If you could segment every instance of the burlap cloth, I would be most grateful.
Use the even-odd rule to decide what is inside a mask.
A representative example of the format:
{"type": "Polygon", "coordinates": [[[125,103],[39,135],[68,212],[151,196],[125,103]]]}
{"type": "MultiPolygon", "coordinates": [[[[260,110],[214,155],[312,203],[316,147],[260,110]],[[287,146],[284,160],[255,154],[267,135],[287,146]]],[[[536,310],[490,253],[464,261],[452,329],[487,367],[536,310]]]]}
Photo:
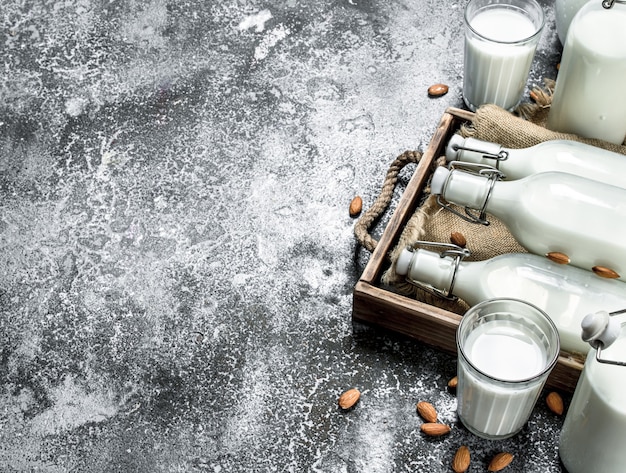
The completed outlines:
{"type": "MultiPolygon", "coordinates": [[[[401,293],[459,314],[464,313],[469,306],[462,300],[448,301],[430,294],[408,283],[395,273],[395,263],[402,249],[418,240],[449,243],[451,232],[460,232],[465,236],[471,255],[466,261],[484,260],[505,253],[525,252],[502,222],[489,214],[489,226],[467,222],[450,212],[443,209],[438,205],[434,196],[428,196],[407,223],[396,246],[389,255],[391,266],[382,275],[381,282],[394,288],[401,293]]],[[[471,136],[481,140],[498,143],[508,148],[527,148],[548,140],[565,139],[578,141],[626,155],[626,146],[613,144],[593,139],[583,139],[575,135],[554,132],[544,128],[553,89],[553,82],[546,81],[546,89],[535,89],[530,93],[535,103],[522,105],[514,113],[510,113],[494,105],[485,105],[478,109],[472,122],[462,126],[457,132],[465,137],[471,136]]],[[[446,159],[442,156],[436,164],[444,165],[446,159]]],[[[424,192],[429,193],[429,185],[424,192]]]]}

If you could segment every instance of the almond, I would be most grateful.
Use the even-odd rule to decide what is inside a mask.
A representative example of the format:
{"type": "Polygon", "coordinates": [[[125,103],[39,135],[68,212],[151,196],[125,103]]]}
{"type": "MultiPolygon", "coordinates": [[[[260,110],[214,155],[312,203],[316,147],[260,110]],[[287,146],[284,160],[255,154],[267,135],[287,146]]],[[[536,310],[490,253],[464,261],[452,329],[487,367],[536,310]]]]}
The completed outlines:
{"type": "Polygon", "coordinates": [[[551,252],[546,254],[546,257],[555,263],[560,264],[569,264],[570,260],[569,256],[563,253],[559,252],[551,252]]]}
{"type": "Polygon", "coordinates": [[[496,455],[491,461],[488,467],[488,471],[492,472],[496,472],[500,471],[508,466],[512,461],[514,457],[512,454],[505,452],[501,452],[496,455]]]}
{"type": "Polygon", "coordinates": [[[452,232],[450,236],[450,239],[451,243],[463,248],[465,247],[467,243],[466,239],[462,233],[458,232],[452,232]]]}
{"type": "Polygon", "coordinates": [[[451,428],[447,425],[439,423],[429,423],[431,422],[422,424],[420,428],[423,433],[429,436],[438,437],[447,434],[451,431],[451,428]]]}
{"type": "Polygon", "coordinates": [[[564,411],[564,406],[562,398],[557,392],[550,392],[546,398],[546,403],[549,409],[554,413],[558,415],[562,415],[564,411]]]}
{"type": "Polygon", "coordinates": [[[459,377],[455,376],[449,380],[447,386],[451,389],[456,389],[458,384],[458,378],[459,377]]]}
{"type": "Polygon", "coordinates": [[[359,390],[355,388],[353,388],[346,391],[339,397],[338,402],[339,406],[345,410],[349,409],[355,405],[359,399],[361,394],[359,390]]]}
{"type": "Polygon", "coordinates": [[[428,402],[424,401],[417,402],[417,410],[419,414],[426,422],[433,423],[437,422],[437,414],[436,410],[433,405],[428,402]]]}
{"type": "Polygon", "coordinates": [[[349,214],[352,218],[360,214],[362,210],[362,206],[363,202],[361,197],[359,196],[355,196],[352,200],[349,207],[349,214]]]}
{"type": "Polygon", "coordinates": [[[448,92],[449,88],[447,85],[440,83],[436,83],[438,84],[431,85],[428,89],[428,95],[432,97],[439,97],[444,95],[448,92]]]}
{"type": "Polygon", "coordinates": [[[601,266],[595,266],[591,269],[595,274],[601,277],[611,279],[616,279],[620,277],[620,275],[612,269],[601,266]]]}
{"type": "Polygon", "coordinates": [[[469,467],[470,463],[470,452],[468,447],[463,445],[457,451],[454,456],[452,464],[452,468],[455,473],[465,473],[469,467]]]}

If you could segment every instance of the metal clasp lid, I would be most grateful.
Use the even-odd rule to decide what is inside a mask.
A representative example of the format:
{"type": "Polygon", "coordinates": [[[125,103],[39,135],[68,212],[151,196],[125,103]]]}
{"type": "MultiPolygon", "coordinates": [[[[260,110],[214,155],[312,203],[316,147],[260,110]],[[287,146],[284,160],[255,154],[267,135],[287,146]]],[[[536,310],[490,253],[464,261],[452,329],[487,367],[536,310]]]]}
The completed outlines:
{"type": "Polygon", "coordinates": [[[607,348],[616,341],[620,335],[622,327],[626,326],[626,322],[620,323],[613,316],[626,313],[626,309],[610,312],[604,311],[600,311],[586,315],[581,323],[582,331],[582,339],[596,349],[596,360],[601,363],[616,365],[621,366],[626,366],[626,361],[614,360],[602,358],[602,350],[607,348]]]}
{"type": "Polygon", "coordinates": [[[459,150],[472,152],[480,154],[483,158],[488,159],[492,159],[496,161],[495,169],[499,169],[499,165],[501,161],[506,161],[509,157],[509,152],[503,149],[496,153],[482,149],[478,147],[472,147],[465,145],[453,144],[452,148],[455,152],[459,150]]]}
{"type": "Polygon", "coordinates": [[[611,9],[614,5],[616,3],[626,4],[626,1],[622,0],[603,0],[602,3],[602,7],[606,9],[611,9]]]}
{"type": "MultiPolygon", "coordinates": [[[[442,290],[422,281],[418,281],[410,277],[411,272],[410,267],[407,274],[406,281],[433,295],[444,298],[448,300],[457,300],[456,296],[452,295],[456,277],[460,262],[465,258],[470,256],[471,252],[467,249],[454,244],[424,241],[417,241],[410,245],[406,246],[408,251],[412,252],[422,247],[441,248],[444,250],[439,253],[440,258],[450,257],[454,257],[454,267],[451,273],[450,278],[446,288],[442,290]]],[[[414,260],[412,257],[411,266],[414,260]]]]}
{"type": "Polygon", "coordinates": [[[486,219],[486,207],[493,191],[496,181],[506,178],[505,174],[491,166],[475,163],[467,163],[459,161],[453,161],[449,163],[448,167],[449,171],[458,170],[481,176],[487,176],[488,187],[485,199],[477,214],[473,214],[468,206],[464,208],[466,214],[463,214],[452,207],[452,204],[446,201],[443,196],[445,193],[449,179],[445,183],[442,192],[437,195],[437,202],[442,208],[451,212],[468,222],[473,223],[479,223],[486,226],[491,223],[486,219]]]}

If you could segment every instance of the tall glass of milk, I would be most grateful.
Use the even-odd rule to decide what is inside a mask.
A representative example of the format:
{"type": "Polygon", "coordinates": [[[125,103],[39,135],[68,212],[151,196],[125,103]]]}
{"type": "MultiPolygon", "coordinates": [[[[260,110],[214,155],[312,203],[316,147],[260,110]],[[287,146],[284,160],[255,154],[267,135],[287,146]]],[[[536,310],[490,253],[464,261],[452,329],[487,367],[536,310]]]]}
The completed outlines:
{"type": "Polygon", "coordinates": [[[587,138],[594,138],[621,145],[626,137],[626,89],[625,85],[626,71],[626,4],[610,1],[593,0],[584,5],[574,17],[569,27],[564,46],[562,58],[547,123],[548,128],[557,131],[571,133],[587,138]]]}
{"type": "Polygon", "coordinates": [[[463,317],[457,331],[458,364],[457,411],[459,418],[468,430],[481,437],[491,439],[501,439],[511,437],[520,431],[529,418],[547,378],[558,358],[560,346],[557,328],[550,318],[541,310],[535,306],[517,299],[500,298],[487,300],[470,308],[463,317]]]}
{"type": "Polygon", "coordinates": [[[471,0],[466,7],[464,16],[465,30],[464,69],[463,98],[468,108],[474,112],[481,104],[491,103],[512,111],[519,103],[523,94],[536,48],[545,22],[542,7],[534,0],[471,0]]]}

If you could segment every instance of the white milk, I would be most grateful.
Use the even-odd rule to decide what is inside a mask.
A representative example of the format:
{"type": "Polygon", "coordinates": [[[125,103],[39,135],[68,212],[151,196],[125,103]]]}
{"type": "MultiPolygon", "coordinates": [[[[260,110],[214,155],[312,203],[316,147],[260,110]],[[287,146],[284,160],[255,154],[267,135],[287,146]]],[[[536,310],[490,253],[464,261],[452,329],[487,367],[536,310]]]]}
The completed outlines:
{"type": "Polygon", "coordinates": [[[608,268],[616,272],[622,281],[626,281],[626,243],[623,237],[626,233],[626,189],[612,186],[571,174],[559,172],[544,172],[513,181],[496,181],[490,194],[488,177],[455,170],[450,171],[443,167],[438,167],[433,175],[431,191],[434,195],[443,192],[442,196],[446,201],[474,209],[485,207],[486,212],[498,218],[505,224],[516,240],[530,252],[540,255],[545,255],[551,252],[560,252],[569,256],[571,265],[588,270],[598,266],[608,268]]]}
{"type": "Polygon", "coordinates": [[[570,25],[565,45],[550,112],[548,117],[547,126],[553,130],[572,133],[589,138],[596,138],[618,144],[623,143],[626,132],[626,5],[616,4],[609,10],[604,10],[598,1],[597,4],[588,4],[579,11],[570,25]]]}
{"type": "Polygon", "coordinates": [[[481,261],[458,261],[453,257],[419,248],[413,252],[403,249],[396,263],[396,273],[401,276],[407,275],[411,280],[423,283],[449,294],[450,290],[471,306],[489,299],[500,298],[514,298],[533,304],[545,312],[558,328],[561,348],[566,351],[587,354],[590,346],[581,339],[581,322],[586,315],[600,310],[615,311],[626,308],[626,282],[598,277],[592,272],[569,265],[557,264],[542,256],[527,253],[505,254],[481,261]],[[454,274],[454,286],[450,287],[454,274]]]}
{"type": "Polygon", "coordinates": [[[473,110],[482,104],[493,103],[507,109],[512,109],[517,105],[523,93],[536,46],[536,42],[522,42],[537,32],[531,20],[521,12],[502,8],[489,8],[479,12],[470,21],[470,27],[484,38],[469,33],[466,35],[463,95],[468,107],[473,110]],[[522,44],[510,44],[521,40],[522,44]]]}
{"type": "MultiPolygon", "coordinates": [[[[588,356],[564,423],[559,446],[559,454],[569,473],[623,473],[626,469],[626,450],[625,446],[626,432],[626,367],[598,363],[595,358],[595,350],[591,350],[588,356]]],[[[626,361],[626,335],[622,328],[622,337],[602,353],[602,358],[626,361]]]]}
{"type": "MultiPolygon", "coordinates": [[[[495,438],[512,435],[520,430],[526,422],[534,406],[543,386],[542,382],[522,384],[516,389],[499,386],[497,383],[487,383],[468,368],[460,357],[458,367],[459,385],[461,389],[458,393],[458,412],[461,419],[466,426],[486,436],[495,438]]],[[[469,334],[464,346],[465,355],[473,365],[484,373],[501,380],[516,381],[527,379],[537,375],[545,369],[547,362],[546,350],[536,335],[526,327],[512,321],[504,325],[502,320],[485,322],[469,334]]]]}

